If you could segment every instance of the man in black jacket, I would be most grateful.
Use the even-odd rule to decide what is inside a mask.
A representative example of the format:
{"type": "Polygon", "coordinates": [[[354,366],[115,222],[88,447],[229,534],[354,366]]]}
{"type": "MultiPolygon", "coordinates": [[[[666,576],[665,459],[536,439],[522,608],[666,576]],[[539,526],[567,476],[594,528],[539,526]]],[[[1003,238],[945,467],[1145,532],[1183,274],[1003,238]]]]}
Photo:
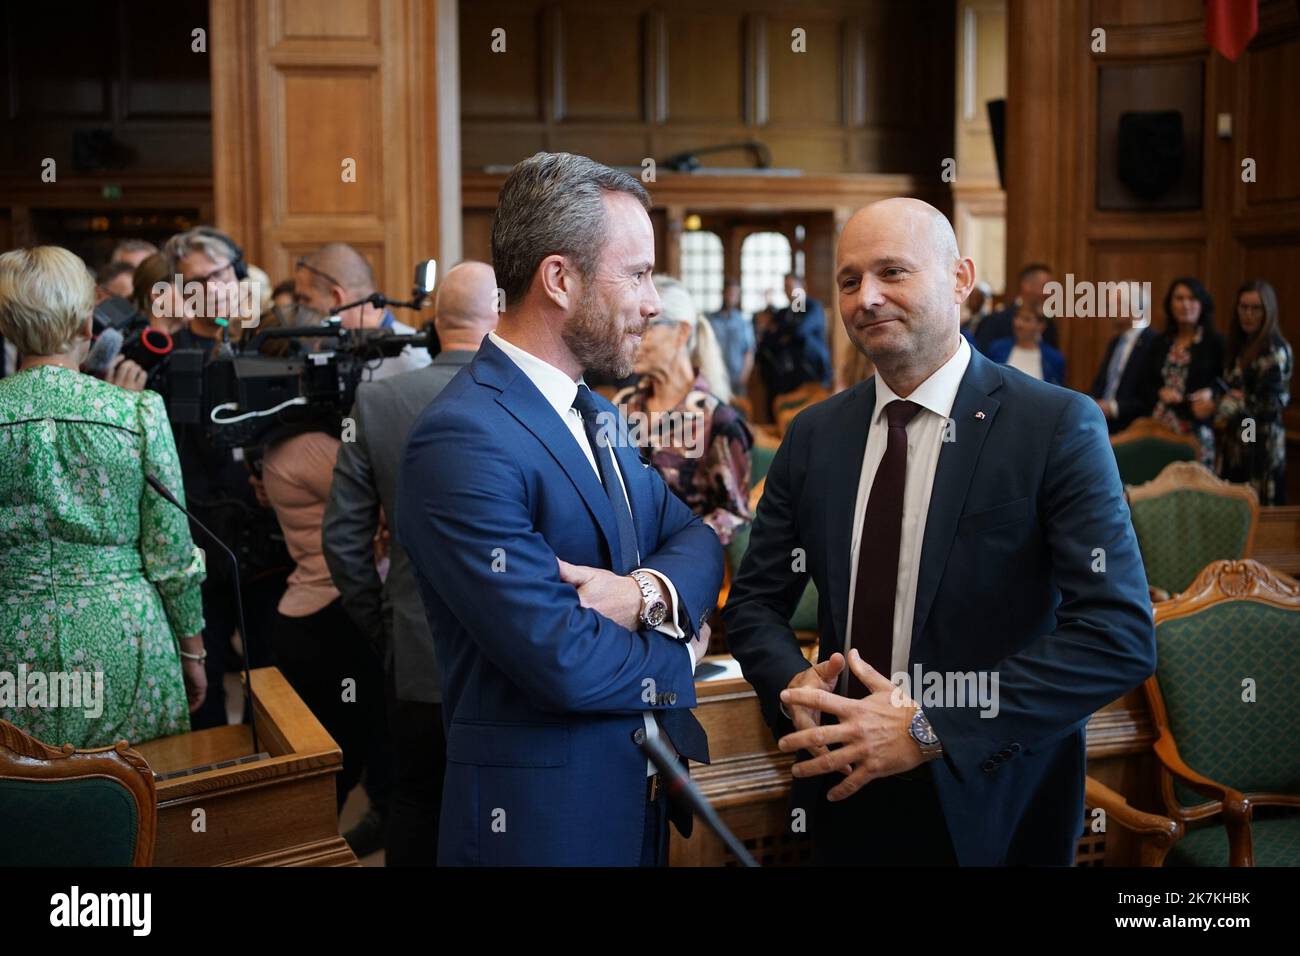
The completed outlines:
{"type": "Polygon", "coordinates": [[[1143,385],[1150,361],[1152,343],[1160,336],[1149,326],[1149,318],[1145,315],[1135,318],[1126,315],[1113,318],[1115,334],[1111,340],[1089,391],[1105,415],[1110,434],[1122,431],[1137,417],[1150,415],[1152,408],[1143,398],[1143,385]]]}

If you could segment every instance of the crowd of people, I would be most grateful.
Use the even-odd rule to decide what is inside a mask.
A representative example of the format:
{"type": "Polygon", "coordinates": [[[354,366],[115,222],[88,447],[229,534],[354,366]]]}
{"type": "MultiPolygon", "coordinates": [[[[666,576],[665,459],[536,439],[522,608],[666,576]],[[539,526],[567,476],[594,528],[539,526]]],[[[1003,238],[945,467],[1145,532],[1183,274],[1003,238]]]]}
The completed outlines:
{"type": "MultiPolygon", "coordinates": [[[[499,288],[509,281],[485,263],[462,262],[443,276],[433,302],[439,353],[408,347],[368,369],[346,421],[274,431],[255,446],[226,449],[194,417],[177,414],[179,384],[165,360],[148,369],[120,354],[95,376],[83,369],[97,336],[95,309],[110,297],[127,301],[179,350],[212,358],[265,328],[318,327],[331,314],[348,330],[415,332],[386,309],[361,301],[376,291],[373,270],[356,248],[335,241],[296,261],[292,275],[274,286],[229,236],[200,227],[172,237],[160,248],[139,240],[123,242],[95,273],[67,249],[46,246],[0,254],[0,324],[5,356],[0,392],[0,664],[53,672],[80,670],[104,673],[108,695],[103,716],[91,720],[70,709],[0,709],[0,715],[40,738],[83,747],[141,741],[227,723],[225,678],[243,655],[253,667],[275,663],[344,752],[336,794],[340,809],[354,786],[364,785],[371,809],[346,837],[360,856],[385,846],[390,864],[435,862],[448,747],[443,710],[446,666],[434,648],[438,603],[418,569],[441,568],[447,554],[397,529],[396,513],[422,499],[400,483],[403,464],[427,408],[454,380],[463,393],[467,376],[503,390],[520,368],[579,436],[602,405],[517,343],[529,333],[516,323],[508,339],[497,333],[499,288]],[[186,292],[227,288],[227,312],[214,313],[186,292]],[[210,533],[239,552],[239,603],[234,571],[205,537],[210,533]],[[153,489],[153,480],[172,491],[194,515],[193,522],[153,489]]],[[[748,316],[740,310],[739,282],[727,280],[721,309],[705,317],[680,280],[654,277],[630,364],[593,354],[590,377],[630,421],[648,423],[638,451],[683,507],[725,545],[750,522],[752,429],[741,409],[757,375],[768,399],[808,383],[833,384],[825,310],[794,273],[786,277],[787,306],[748,316]]],[[[1285,502],[1285,429],[1293,353],[1280,332],[1276,293],[1263,279],[1244,282],[1235,295],[1226,343],[1216,330],[1213,300],[1199,280],[1175,280],[1163,298],[1163,328],[1145,307],[1120,317],[1090,391],[1113,433],[1146,415],[1199,439],[1202,461],[1229,480],[1252,483],[1265,505],[1285,502]]],[[[991,288],[972,282],[960,330],[970,348],[1033,379],[1063,386],[1066,367],[1056,324],[1044,306],[1051,269],[1035,263],[1020,272],[1016,297],[995,311],[991,288]]],[[[564,338],[568,359],[592,349],[612,300],[578,309],[564,338]]],[[[429,453],[505,467],[509,455],[449,437],[429,453]]],[[[692,664],[708,645],[703,620],[680,627],[664,626],[692,638],[692,664]]],[[[671,606],[684,582],[650,566],[646,594],[665,582],[671,606]]],[[[595,575],[561,560],[563,579],[585,593],[595,575]]],[[[493,491],[453,488],[472,510],[493,491]]],[[[631,476],[623,470],[622,488],[634,500],[631,476]]],[[[452,544],[458,515],[445,518],[452,544]]],[[[605,465],[588,455],[603,484],[605,465]]],[[[611,520],[625,521],[614,496],[611,520]]],[[[638,565],[635,547],[622,563],[638,565]]]]}

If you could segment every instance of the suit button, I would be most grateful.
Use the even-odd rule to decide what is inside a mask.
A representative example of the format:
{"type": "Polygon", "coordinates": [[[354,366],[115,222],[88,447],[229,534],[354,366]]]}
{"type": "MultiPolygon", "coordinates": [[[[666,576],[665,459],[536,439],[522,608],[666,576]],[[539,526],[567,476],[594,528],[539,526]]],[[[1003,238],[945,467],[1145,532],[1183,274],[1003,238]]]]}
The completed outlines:
{"type": "Polygon", "coordinates": [[[993,772],[997,767],[999,765],[989,758],[982,765],[982,769],[986,772],[993,772]]]}
{"type": "Polygon", "coordinates": [[[1018,753],[1021,749],[1021,745],[1014,742],[1010,744],[1008,749],[1013,753],[1018,753]]]}
{"type": "Polygon", "coordinates": [[[1005,749],[999,752],[999,756],[1004,759],[1009,759],[1013,756],[1013,752],[1009,749],[1005,749]]]}
{"type": "Polygon", "coordinates": [[[639,728],[632,734],[632,738],[635,744],[640,745],[644,742],[646,736],[644,728],[639,728]]]}

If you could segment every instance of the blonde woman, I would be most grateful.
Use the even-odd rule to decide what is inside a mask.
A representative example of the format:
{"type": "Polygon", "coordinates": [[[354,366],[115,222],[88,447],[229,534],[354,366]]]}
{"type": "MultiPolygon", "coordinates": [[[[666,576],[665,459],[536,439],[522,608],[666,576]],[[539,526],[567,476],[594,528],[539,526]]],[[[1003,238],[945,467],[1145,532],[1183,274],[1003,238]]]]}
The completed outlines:
{"type": "Polygon", "coordinates": [[[729,543],[736,528],[749,522],[750,457],[753,438],[738,411],[729,405],[729,374],[709,322],[702,319],[684,285],[673,277],[659,276],[653,279],[663,304],[662,311],[650,321],[639,346],[633,370],[640,378],[636,385],[622,391],[612,399],[627,415],[632,434],[642,436],[643,451],[674,493],[715,531],[724,546],[729,543]]]}
{"type": "Polygon", "coordinates": [[[125,739],[133,743],[190,730],[189,713],[203,702],[207,686],[203,663],[200,585],[204,573],[202,553],[194,546],[185,516],[145,483],[151,473],[179,499],[184,495],[173,438],[162,398],[152,391],[129,391],[79,372],[92,336],[93,282],[81,260],[66,249],[49,246],[0,254],[0,332],[23,355],[17,373],[0,381],[0,669],[15,675],[43,673],[46,684],[76,682],[84,691],[79,705],[28,696],[24,706],[0,705],[0,716],[46,742],[92,748],[125,739]]]}

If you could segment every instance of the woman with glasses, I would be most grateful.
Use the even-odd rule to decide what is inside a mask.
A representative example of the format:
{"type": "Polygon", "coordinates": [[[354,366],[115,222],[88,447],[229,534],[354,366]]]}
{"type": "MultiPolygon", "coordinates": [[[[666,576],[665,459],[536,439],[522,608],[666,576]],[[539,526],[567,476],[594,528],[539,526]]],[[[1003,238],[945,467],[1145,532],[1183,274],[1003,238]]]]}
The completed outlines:
{"type": "Polygon", "coordinates": [[[633,370],[640,378],[636,385],[619,392],[612,400],[626,415],[634,441],[639,434],[643,451],[671,490],[714,530],[724,546],[730,542],[736,528],[750,521],[749,501],[752,436],[737,410],[729,405],[729,377],[723,356],[708,320],[702,320],[686,287],[674,278],[659,275],[653,280],[662,300],[663,310],[649,322],[638,349],[633,370]]]}
{"type": "Polygon", "coordinates": [[[1278,301],[1272,285],[1263,279],[1246,281],[1237,291],[1234,315],[1230,329],[1225,378],[1227,392],[1218,401],[1215,423],[1222,433],[1218,443],[1217,470],[1221,477],[1234,482],[1248,482],[1254,486],[1263,505],[1285,505],[1286,434],[1282,414],[1289,401],[1289,390],[1293,367],[1292,348],[1279,331],[1278,301]]]}

